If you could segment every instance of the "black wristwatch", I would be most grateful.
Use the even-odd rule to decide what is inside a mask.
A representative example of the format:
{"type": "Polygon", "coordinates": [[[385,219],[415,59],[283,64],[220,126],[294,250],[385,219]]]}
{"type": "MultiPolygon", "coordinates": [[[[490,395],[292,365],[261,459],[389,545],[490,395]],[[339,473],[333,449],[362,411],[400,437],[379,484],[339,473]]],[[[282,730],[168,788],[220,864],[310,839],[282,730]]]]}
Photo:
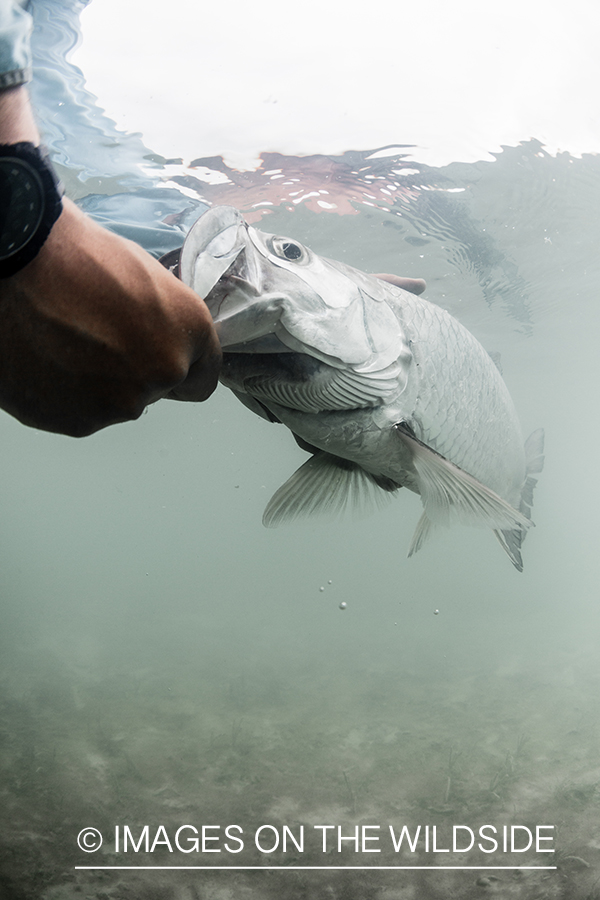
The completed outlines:
{"type": "Polygon", "coordinates": [[[20,142],[12,145],[0,145],[0,278],[10,277],[19,271],[37,256],[62,210],[62,186],[50,163],[46,149],[27,142],[20,142]]]}

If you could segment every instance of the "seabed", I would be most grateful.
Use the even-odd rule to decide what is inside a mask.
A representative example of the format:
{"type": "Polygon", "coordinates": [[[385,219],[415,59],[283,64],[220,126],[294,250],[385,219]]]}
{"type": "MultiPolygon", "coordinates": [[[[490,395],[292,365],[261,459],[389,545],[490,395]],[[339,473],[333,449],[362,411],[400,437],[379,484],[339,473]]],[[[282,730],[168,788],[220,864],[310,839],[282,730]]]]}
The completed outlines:
{"type": "Polygon", "coordinates": [[[590,900],[600,897],[600,769],[597,758],[600,694],[592,658],[562,658],[553,669],[465,670],[451,680],[377,668],[358,674],[338,663],[321,666],[317,682],[296,664],[283,672],[252,665],[234,674],[229,666],[183,659],[167,672],[121,667],[116,671],[69,671],[49,652],[4,674],[0,710],[2,800],[0,810],[0,899],[7,900],[213,900],[311,897],[325,900],[483,900],[488,897],[522,900],[590,900]],[[477,830],[484,825],[552,826],[554,853],[444,852],[454,823],[477,830]],[[221,854],[169,852],[167,844],[181,825],[212,826],[221,854]],[[365,833],[380,836],[380,853],[355,852],[353,841],[343,841],[340,853],[332,829],[325,854],[318,825],[340,825],[342,835],[351,836],[356,826],[381,826],[365,833]],[[419,826],[437,829],[437,852],[419,847],[394,852],[388,830],[419,826]],[[286,852],[259,852],[253,835],[263,824],[262,846],[267,851],[286,826],[297,839],[304,824],[303,853],[288,839],[286,852]],[[137,840],[147,823],[151,842],[163,825],[154,853],[123,851],[124,828],[137,840]],[[104,835],[104,849],[94,854],[77,850],[77,833],[92,825],[104,835]],[[224,850],[224,827],[235,824],[243,830],[244,850],[229,853],[224,850]],[[240,868],[224,871],[172,868],[202,866],[281,867],[283,871],[240,868]],[[121,851],[114,853],[115,825],[120,827],[121,851]]]}

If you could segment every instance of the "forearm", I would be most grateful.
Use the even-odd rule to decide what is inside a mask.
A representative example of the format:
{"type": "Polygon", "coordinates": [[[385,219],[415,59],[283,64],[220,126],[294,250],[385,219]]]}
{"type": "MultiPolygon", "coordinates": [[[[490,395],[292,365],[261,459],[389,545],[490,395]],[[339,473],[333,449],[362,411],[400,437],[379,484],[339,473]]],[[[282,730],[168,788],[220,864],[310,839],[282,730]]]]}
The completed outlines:
{"type": "Polygon", "coordinates": [[[0,90],[0,144],[10,144],[22,141],[28,141],[37,146],[40,142],[40,138],[31,107],[26,86],[19,86],[0,90]]]}

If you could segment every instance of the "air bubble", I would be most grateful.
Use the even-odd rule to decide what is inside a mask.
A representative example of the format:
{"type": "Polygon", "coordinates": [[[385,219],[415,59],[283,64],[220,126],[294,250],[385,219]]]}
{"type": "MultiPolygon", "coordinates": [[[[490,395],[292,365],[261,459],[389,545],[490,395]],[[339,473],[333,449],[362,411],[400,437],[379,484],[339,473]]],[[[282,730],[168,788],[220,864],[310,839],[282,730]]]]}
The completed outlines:
{"type": "Polygon", "coordinates": [[[339,607],[342,611],[343,610],[347,608],[347,606],[346,602],[342,601],[339,605],[339,607]]]}

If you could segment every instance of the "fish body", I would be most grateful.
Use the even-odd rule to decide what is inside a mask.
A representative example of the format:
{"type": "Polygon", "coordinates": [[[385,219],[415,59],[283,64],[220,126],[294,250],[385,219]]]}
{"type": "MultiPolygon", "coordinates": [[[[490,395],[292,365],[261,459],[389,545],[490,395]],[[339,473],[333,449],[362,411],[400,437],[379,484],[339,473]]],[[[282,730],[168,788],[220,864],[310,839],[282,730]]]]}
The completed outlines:
{"type": "Polygon", "coordinates": [[[520,547],[528,527],[535,476],[541,471],[543,432],[535,432],[525,446],[516,412],[498,368],[477,340],[450,314],[412,292],[421,286],[407,279],[382,280],[337,261],[322,258],[293,239],[266,234],[247,225],[237,209],[217,206],[204,214],[192,228],[181,253],[180,276],[204,298],[214,319],[224,353],[221,381],[253,412],[287,426],[311,457],[275,494],[265,510],[264,524],[274,525],[294,517],[343,508],[349,499],[378,498],[404,487],[421,495],[424,510],[409,552],[417,551],[434,526],[458,522],[491,527],[516,567],[522,569],[520,547]]]}

